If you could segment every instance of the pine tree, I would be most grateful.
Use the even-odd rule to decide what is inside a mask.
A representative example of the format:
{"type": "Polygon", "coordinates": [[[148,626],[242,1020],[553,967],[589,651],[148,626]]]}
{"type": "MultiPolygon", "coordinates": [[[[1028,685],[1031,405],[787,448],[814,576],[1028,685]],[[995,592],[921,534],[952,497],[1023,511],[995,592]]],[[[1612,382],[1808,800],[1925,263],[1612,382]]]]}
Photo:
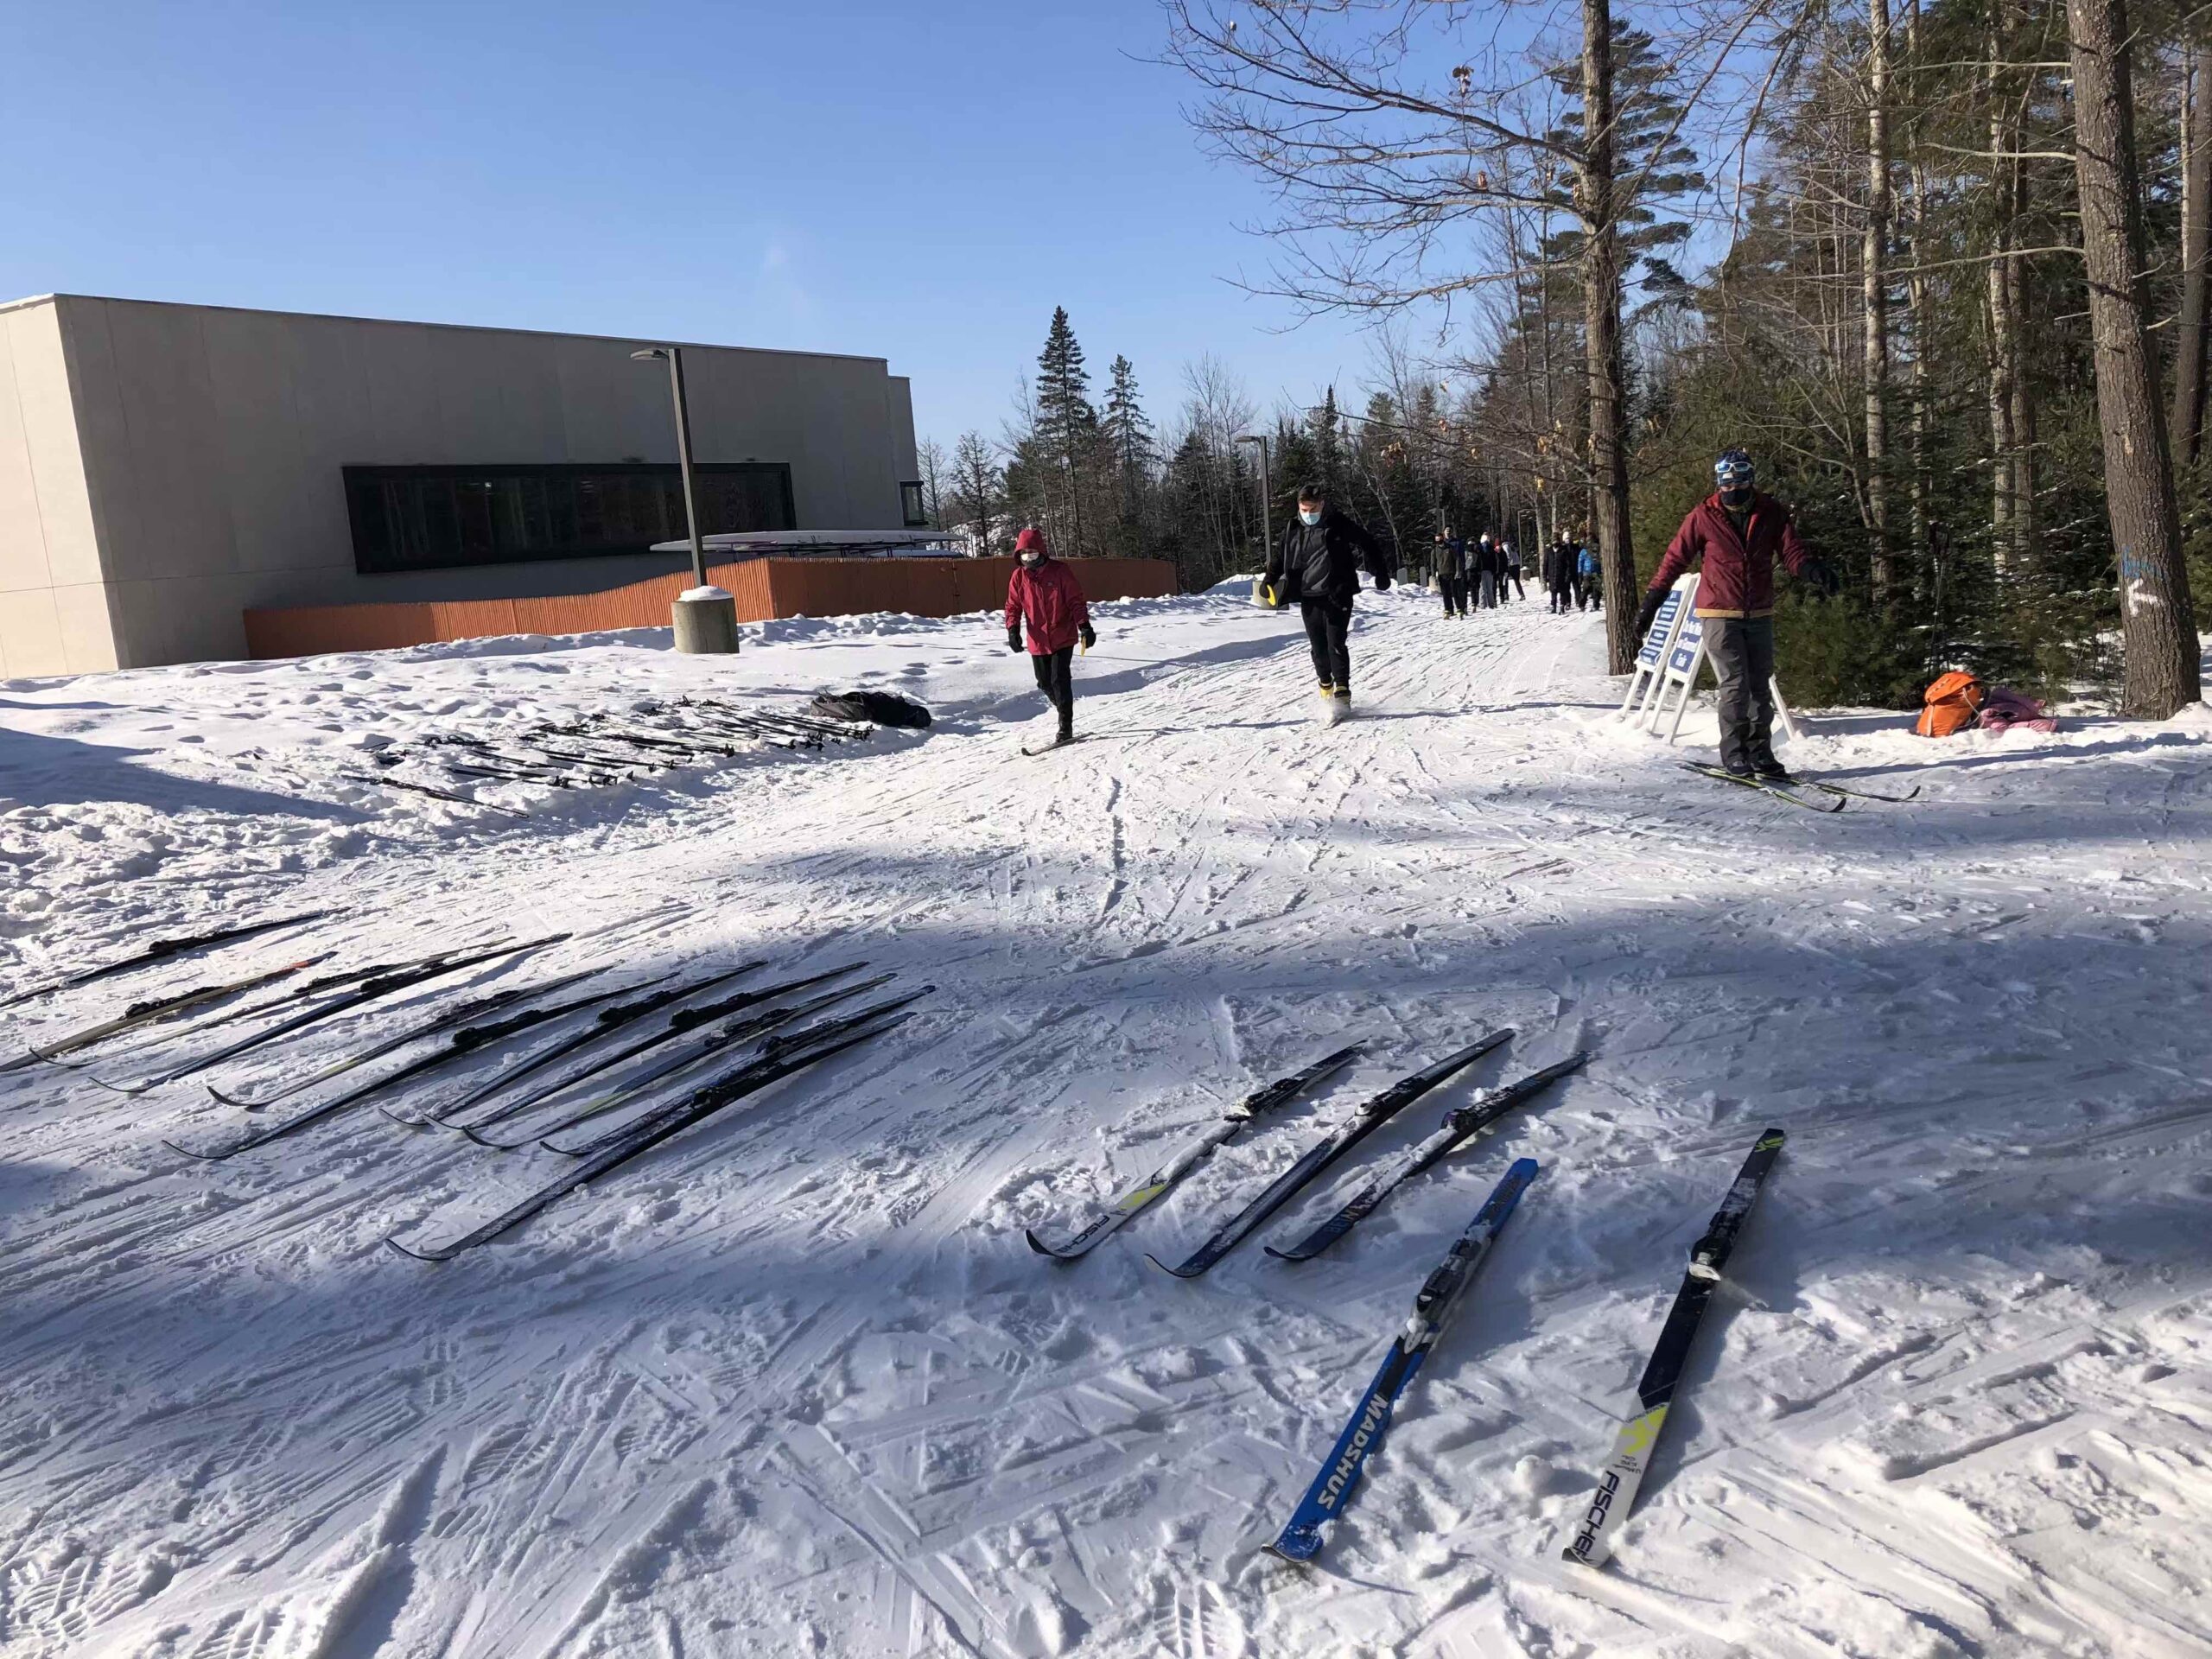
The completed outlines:
{"type": "Polygon", "coordinates": [[[1089,382],[1083,353],[1065,307],[1056,307],[1039,359],[1036,397],[1036,436],[1039,445],[1060,468],[1063,476],[1058,495],[1069,513],[1067,552],[1079,556],[1088,551],[1084,532],[1084,499],[1091,485],[1092,459],[1099,432],[1099,418],[1087,397],[1089,382]]]}
{"type": "Polygon", "coordinates": [[[1116,518],[1114,538],[1116,552],[1130,556],[1141,555],[1146,541],[1145,511],[1158,463],[1157,445],[1151,423],[1143,410],[1132,365],[1125,356],[1117,355],[1111,366],[1111,378],[1106,402],[1103,436],[1112,453],[1116,518]]]}
{"type": "MultiPolygon", "coordinates": [[[[1328,387],[1324,404],[1311,416],[1314,462],[1319,481],[1326,495],[1333,498],[1341,494],[1344,481],[1344,469],[1341,436],[1341,421],[1333,386],[1328,387]]],[[[1310,480],[1300,480],[1295,488],[1310,480]]]]}

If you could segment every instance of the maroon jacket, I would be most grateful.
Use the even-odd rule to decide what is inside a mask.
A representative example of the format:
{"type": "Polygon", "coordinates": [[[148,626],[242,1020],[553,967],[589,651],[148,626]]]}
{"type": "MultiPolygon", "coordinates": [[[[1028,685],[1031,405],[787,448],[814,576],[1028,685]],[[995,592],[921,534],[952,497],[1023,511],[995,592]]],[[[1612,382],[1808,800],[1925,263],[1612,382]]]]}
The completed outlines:
{"type": "Polygon", "coordinates": [[[1080,628],[1089,622],[1087,603],[1077,578],[1066,564],[1048,556],[1030,565],[1017,564],[1010,580],[1005,626],[1011,630],[1027,619],[1027,648],[1032,655],[1044,656],[1076,645],[1080,628]]]}
{"type": "Polygon", "coordinates": [[[1812,559],[1797,535],[1786,507],[1768,495],[1756,493],[1745,535],[1740,535],[1717,492],[1691,510],[1669,545],[1649,588],[1663,593],[1688,568],[1694,558],[1703,557],[1695,610],[1702,617],[1738,618],[1770,616],[1774,611],[1774,562],[1777,553],[1793,573],[1802,576],[1812,559]]]}

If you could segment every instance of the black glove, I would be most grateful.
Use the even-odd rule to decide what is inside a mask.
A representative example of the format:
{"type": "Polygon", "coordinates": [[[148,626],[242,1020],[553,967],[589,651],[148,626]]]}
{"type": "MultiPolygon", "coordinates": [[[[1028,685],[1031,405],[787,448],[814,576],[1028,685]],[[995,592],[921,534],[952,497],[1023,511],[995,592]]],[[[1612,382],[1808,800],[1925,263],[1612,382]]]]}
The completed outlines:
{"type": "Polygon", "coordinates": [[[1818,594],[1825,598],[1833,598],[1840,593],[1841,581],[1834,569],[1822,561],[1816,559],[1808,562],[1804,571],[1804,578],[1818,594]]]}
{"type": "Polygon", "coordinates": [[[1096,642],[1096,637],[1091,626],[1087,621],[1079,625],[1079,635],[1083,647],[1086,652],[1094,647],[1096,642]]]}
{"type": "Polygon", "coordinates": [[[1008,627],[1007,635],[1008,650],[1019,653],[1023,648],[1019,624],[1008,627]]]}
{"type": "Polygon", "coordinates": [[[1647,591],[1638,610],[1633,637],[1640,641],[1648,634],[1665,597],[1665,590],[1651,589],[1647,591]]]}

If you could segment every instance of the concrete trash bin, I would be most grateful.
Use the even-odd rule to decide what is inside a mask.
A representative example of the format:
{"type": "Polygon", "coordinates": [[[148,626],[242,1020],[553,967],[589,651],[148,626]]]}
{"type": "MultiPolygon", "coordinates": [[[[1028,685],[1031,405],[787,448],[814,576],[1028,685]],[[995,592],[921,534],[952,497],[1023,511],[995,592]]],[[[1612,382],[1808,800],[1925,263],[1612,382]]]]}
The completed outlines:
{"type": "Polygon", "coordinates": [[[686,654],[736,654],[740,649],[734,595],[712,585],[687,590],[679,594],[672,605],[675,649],[686,654]]]}

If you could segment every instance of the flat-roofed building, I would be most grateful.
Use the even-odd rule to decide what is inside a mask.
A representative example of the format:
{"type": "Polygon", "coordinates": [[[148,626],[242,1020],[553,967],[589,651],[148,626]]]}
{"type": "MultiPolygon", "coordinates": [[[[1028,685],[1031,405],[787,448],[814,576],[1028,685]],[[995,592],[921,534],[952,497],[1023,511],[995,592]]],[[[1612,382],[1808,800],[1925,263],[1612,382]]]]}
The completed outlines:
{"type": "MultiPolygon", "coordinates": [[[[60,295],[0,305],[0,678],[243,657],[248,607],[535,597],[607,588],[681,567],[683,558],[648,550],[685,534],[667,369],[629,354],[666,341],[295,314],[60,295]]],[[[883,359],[685,344],[683,359],[703,531],[894,529],[921,521],[910,386],[883,359]]]]}

